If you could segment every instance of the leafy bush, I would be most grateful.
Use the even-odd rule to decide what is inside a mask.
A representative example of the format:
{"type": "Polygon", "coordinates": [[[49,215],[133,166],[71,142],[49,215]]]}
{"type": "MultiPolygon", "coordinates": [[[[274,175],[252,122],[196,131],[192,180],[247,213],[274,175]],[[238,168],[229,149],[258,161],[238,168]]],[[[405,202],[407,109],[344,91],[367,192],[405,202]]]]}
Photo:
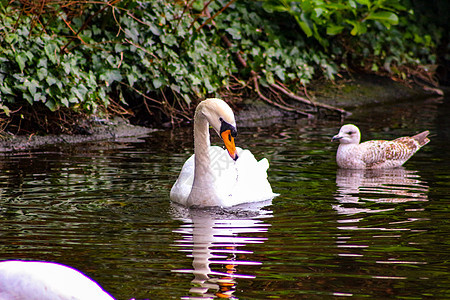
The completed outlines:
{"type": "Polygon", "coordinates": [[[436,28],[432,31],[426,30],[430,19],[418,25],[410,2],[402,0],[359,0],[339,1],[305,0],[288,1],[282,0],[261,0],[265,9],[269,12],[288,13],[294,18],[305,35],[314,39],[321,44],[328,53],[333,53],[336,58],[345,58],[348,53],[351,59],[349,63],[359,62],[362,67],[376,71],[383,69],[390,71],[393,63],[398,65],[407,64],[416,65],[422,63],[435,63],[436,58],[432,52],[440,37],[436,36],[432,37],[429,32],[439,35],[442,30],[436,28]]]}
{"type": "MultiPolygon", "coordinates": [[[[183,7],[160,1],[154,2],[124,3],[125,7],[112,6],[91,20],[87,16],[93,15],[102,9],[97,5],[88,6],[81,17],[73,18],[70,25],[55,21],[48,24],[42,33],[36,26],[31,33],[29,27],[31,16],[22,16],[16,28],[17,7],[3,8],[1,21],[0,66],[0,96],[3,101],[11,103],[24,99],[30,103],[43,102],[51,111],[63,106],[98,114],[97,107],[109,105],[109,93],[123,91],[128,89],[141,95],[162,94],[170,91],[175,98],[179,98],[185,103],[189,103],[192,96],[201,97],[215,94],[220,87],[227,85],[227,78],[236,70],[230,54],[220,44],[220,36],[213,31],[196,31],[192,26],[194,20],[190,14],[183,14],[183,7]],[[69,38],[74,32],[79,32],[76,40],[69,38]],[[88,27],[82,29],[88,21],[88,27]]],[[[147,99],[164,108],[164,101],[147,97],[147,99]]],[[[58,18],[65,19],[66,15],[62,14],[58,18]]]]}
{"type": "Polygon", "coordinates": [[[405,7],[401,5],[400,0],[359,0],[337,1],[309,0],[286,1],[284,0],[264,0],[263,7],[270,12],[287,12],[293,16],[307,37],[313,37],[325,47],[330,45],[325,35],[331,36],[339,34],[350,28],[351,35],[360,35],[366,33],[369,27],[376,21],[382,24],[388,29],[393,25],[397,25],[399,19],[396,12],[405,10],[405,7]]]}
{"type": "Polygon", "coordinates": [[[61,50],[67,41],[61,34],[66,29],[58,22],[51,32],[43,33],[36,36],[30,31],[29,18],[17,23],[17,17],[14,13],[15,9],[9,7],[2,12],[0,38],[0,96],[3,101],[13,104],[25,100],[31,105],[37,102],[42,102],[51,110],[56,110],[61,106],[79,108],[89,111],[94,111],[98,105],[108,105],[107,91],[99,83],[98,77],[91,68],[86,68],[86,53],[79,49],[75,49],[69,53],[61,50]]]}
{"type": "Polygon", "coordinates": [[[233,1],[189,1],[189,7],[178,1],[131,1],[70,3],[63,7],[61,2],[43,1],[44,10],[31,9],[18,1],[9,2],[2,0],[0,8],[0,110],[10,114],[10,107],[28,104],[42,103],[52,111],[64,108],[101,115],[112,102],[120,102],[125,106],[133,101],[141,102],[151,116],[158,110],[171,121],[178,116],[185,116],[184,111],[194,99],[218,95],[234,81],[245,87],[247,81],[257,76],[262,86],[269,87],[278,82],[294,90],[307,85],[315,75],[333,79],[336,73],[350,65],[357,65],[375,71],[382,69],[392,70],[392,66],[408,63],[432,62],[434,42],[438,37],[425,34],[422,26],[413,24],[413,11],[401,0],[361,0],[339,1],[307,0],[288,1],[280,0],[253,1],[249,0],[233,1]]]}

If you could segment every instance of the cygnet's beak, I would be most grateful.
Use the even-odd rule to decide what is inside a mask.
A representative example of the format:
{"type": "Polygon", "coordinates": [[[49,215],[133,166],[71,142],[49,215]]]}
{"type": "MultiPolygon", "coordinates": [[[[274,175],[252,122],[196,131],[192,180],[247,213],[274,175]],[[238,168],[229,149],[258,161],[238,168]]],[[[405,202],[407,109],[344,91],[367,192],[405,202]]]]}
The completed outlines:
{"type": "Polygon", "coordinates": [[[230,129],[227,129],[220,134],[224,142],[226,148],[231,158],[236,161],[238,158],[237,150],[236,149],[234,139],[232,135],[232,133],[230,129]]]}
{"type": "Polygon", "coordinates": [[[343,137],[338,135],[334,135],[336,136],[332,136],[334,137],[330,140],[333,141],[338,141],[342,139],[343,137]]]}

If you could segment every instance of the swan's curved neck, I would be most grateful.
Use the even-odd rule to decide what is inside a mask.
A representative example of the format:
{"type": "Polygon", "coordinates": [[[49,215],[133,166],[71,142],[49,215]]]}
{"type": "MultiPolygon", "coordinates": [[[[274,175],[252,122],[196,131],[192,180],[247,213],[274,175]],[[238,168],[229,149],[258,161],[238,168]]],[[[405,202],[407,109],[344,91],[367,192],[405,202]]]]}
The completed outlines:
{"type": "Polygon", "coordinates": [[[209,152],[210,144],[209,123],[205,116],[199,111],[197,111],[194,120],[194,151],[195,157],[194,178],[191,191],[187,201],[189,206],[195,205],[206,206],[212,206],[217,205],[215,195],[214,184],[214,180],[210,166],[210,157],[209,152]]]}
{"type": "Polygon", "coordinates": [[[195,183],[195,179],[204,180],[211,176],[207,176],[210,171],[210,161],[209,150],[210,144],[209,123],[206,118],[201,112],[197,112],[195,116],[194,123],[194,144],[195,162],[194,185],[195,183]]]}

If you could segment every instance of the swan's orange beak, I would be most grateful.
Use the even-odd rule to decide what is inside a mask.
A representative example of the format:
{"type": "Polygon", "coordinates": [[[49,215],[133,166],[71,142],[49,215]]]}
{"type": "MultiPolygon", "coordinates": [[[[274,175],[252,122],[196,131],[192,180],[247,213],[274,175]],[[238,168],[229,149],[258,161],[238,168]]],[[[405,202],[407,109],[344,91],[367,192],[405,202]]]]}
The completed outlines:
{"type": "Polygon", "coordinates": [[[234,139],[232,135],[231,134],[231,130],[227,129],[229,130],[222,131],[221,136],[224,142],[226,148],[231,158],[236,161],[238,159],[238,155],[236,149],[234,139]]]}

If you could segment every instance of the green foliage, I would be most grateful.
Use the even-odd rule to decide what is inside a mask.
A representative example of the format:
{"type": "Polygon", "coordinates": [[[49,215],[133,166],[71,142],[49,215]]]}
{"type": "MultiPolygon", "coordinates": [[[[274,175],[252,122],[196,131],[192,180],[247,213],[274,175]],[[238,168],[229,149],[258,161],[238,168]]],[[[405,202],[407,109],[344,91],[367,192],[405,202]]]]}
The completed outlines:
{"type": "Polygon", "coordinates": [[[277,0],[264,0],[263,7],[270,12],[287,12],[293,16],[307,37],[313,37],[322,45],[326,48],[329,44],[326,35],[332,36],[339,34],[348,29],[353,36],[366,33],[368,29],[374,22],[378,22],[383,25],[388,29],[393,25],[397,25],[399,19],[397,13],[406,9],[400,4],[401,0],[349,0],[335,1],[313,0],[299,0],[295,1],[277,0]]]}
{"type": "Polygon", "coordinates": [[[115,46],[115,55],[111,54],[117,60],[122,56],[121,73],[126,79],[126,84],[131,87],[149,92],[161,92],[168,89],[176,96],[189,103],[192,96],[201,97],[208,95],[216,95],[217,90],[221,87],[227,85],[227,79],[235,69],[231,56],[220,44],[220,35],[214,29],[197,31],[193,28],[188,29],[194,21],[191,15],[183,13],[183,7],[161,2],[150,3],[140,3],[140,8],[133,11],[133,15],[126,12],[117,11],[118,17],[118,22],[121,26],[122,43],[115,46]]]}
{"type": "Polygon", "coordinates": [[[398,25],[391,27],[390,30],[384,30],[383,25],[378,22],[374,23],[369,29],[366,34],[360,36],[358,40],[354,40],[344,39],[352,51],[348,52],[352,62],[359,62],[361,67],[377,72],[383,70],[400,77],[406,79],[407,74],[399,70],[399,67],[404,65],[415,66],[422,64],[436,64],[436,57],[434,50],[440,39],[441,30],[437,28],[431,30],[427,28],[429,25],[420,25],[415,21],[416,17],[412,11],[408,11],[400,16],[398,25]],[[436,36],[432,38],[431,33],[432,31],[436,36]]]}
{"type": "MultiPolygon", "coordinates": [[[[216,94],[219,88],[227,85],[228,78],[236,69],[229,52],[220,45],[220,36],[213,29],[198,31],[194,28],[190,28],[194,21],[193,17],[188,13],[183,14],[183,7],[159,1],[155,2],[130,2],[121,7],[112,7],[92,21],[86,29],[80,31],[79,39],[74,41],[66,37],[71,36],[68,26],[60,22],[54,22],[49,25],[44,33],[28,32],[30,18],[24,16],[16,29],[15,11],[11,6],[3,12],[5,18],[1,19],[0,61],[4,62],[0,65],[0,96],[3,101],[12,103],[21,98],[31,103],[42,102],[51,110],[55,110],[62,106],[77,108],[96,113],[98,105],[107,106],[109,102],[108,96],[111,92],[126,89],[143,94],[172,92],[174,96],[189,104],[191,97],[202,97],[216,94]]],[[[83,17],[100,10],[99,5],[92,5],[83,16],[73,19],[71,27],[76,31],[81,29],[87,19],[83,17]]]]}
{"type": "Polygon", "coordinates": [[[326,77],[332,78],[333,74],[337,71],[337,67],[325,56],[321,50],[317,50],[311,51],[312,47],[307,46],[302,35],[291,28],[281,28],[278,22],[275,22],[258,6],[251,8],[244,2],[239,2],[226,14],[221,15],[217,19],[217,27],[222,31],[228,33],[232,42],[232,52],[240,52],[248,65],[247,69],[242,70],[244,76],[251,70],[257,72],[261,77],[261,81],[263,85],[272,84],[277,80],[284,83],[298,84],[299,83],[303,86],[310,82],[317,70],[323,71],[326,77]],[[279,34],[284,31],[290,32],[291,35],[279,34]]]}
{"type": "Polygon", "coordinates": [[[43,102],[52,112],[62,106],[80,107],[88,111],[95,111],[96,106],[100,104],[107,104],[106,91],[99,87],[97,79],[92,70],[84,69],[85,60],[83,51],[75,50],[69,53],[62,53],[61,48],[67,40],[55,34],[45,33],[30,39],[29,24],[22,22],[15,26],[17,19],[13,14],[7,14],[13,10],[9,8],[2,16],[0,30],[0,62],[0,99],[5,102],[14,103],[22,99],[27,101],[31,105],[36,102],[43,102]]]}
{"type": "MultiPolygon", "coordinates": [[[[343,59],[341,66],[346,69],[348,62],[376,72],[383,69],[390,72],[395,71],[390,66],[407,64],[416,65],[422,63],[435,63],[436,58],[432,51],[441,38],[443,30],[438,28],[429,29],[432,20],[423,19],[419,24],[410,3],[406,0],[351,0],[347,1],[301,0],[292,1],[280,0],[261,0],[265,10],[273,14],[275,13],[290,14],[306,37],[315,39],[330,56],[334,57],[336,62],[343,59]]],[[[404,78],[406,74],[401,74],[404,78]]]]}
{"type": "Polygon", "coordinates": [[[230,2],[225,0],[211,1],[194,0],[186,7],[175,1],[122,1],[114,6],[95,2],[86,3],[81,12],[70,15],[63,10],[53,8],[53,14],[29,15],[24,14],[18,19],[21,3],[12,1],[8,6],[3,0],[0,5],[0,111],[10,114],[8,106],[21,102],[32,104],[41,102],[53,111],[63,107],[98,114],[114,99],[126,105],[130,96],[144,96],[141,101],[148,101],[168,115],[172,114],[175,107],[188,106],[192,99],[220,95],[221,90],[229,86],[231,78],[236,78],[244,85],[254,71],[263,87],[278,82],[294,89],[308,84],[315,75],[333,79],[336,73],[349,64],[349,59],[375,71],[382,69],[393,70],[392,66],[405,63],[433,62],[434,41],[439,40],[438,29],[433,37],[425,33],[423,28],[414,22],[413,11],[401,0],[351,0],[347,1],[301,0],[292,1],[276,0],[253,1],[249,0],[237,1],[218,14],[230,2]],[[238,52],[245,61],[246,68],[235,58],[238,52]],[[231,46],[223,41],[224,36],[231,42],[231,46]]]}

